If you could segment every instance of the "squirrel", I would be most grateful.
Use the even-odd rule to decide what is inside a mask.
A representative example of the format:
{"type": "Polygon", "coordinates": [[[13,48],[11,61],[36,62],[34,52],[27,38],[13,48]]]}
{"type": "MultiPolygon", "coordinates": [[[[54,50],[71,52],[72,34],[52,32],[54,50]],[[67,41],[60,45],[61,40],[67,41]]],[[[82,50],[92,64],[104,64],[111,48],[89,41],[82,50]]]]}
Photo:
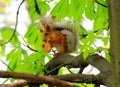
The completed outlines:
{"type": "Polygon", "coordinates": [[[66,53],[72,53],[77,51],[79,44],[79,35],[77,30],[74,24],[75,23],[71,23],[68,21],[56,21],[55,18],[51,17],[42,17],[40,20],[44,27],[44,30],[43,28],[39,28],[39,29],[42,34],[42,39],[44,44],[43,45],[44,51],[47,52],[51,51],[53,47],[55,47],[57,52],[55,52],[59,54],[66,53]]]}

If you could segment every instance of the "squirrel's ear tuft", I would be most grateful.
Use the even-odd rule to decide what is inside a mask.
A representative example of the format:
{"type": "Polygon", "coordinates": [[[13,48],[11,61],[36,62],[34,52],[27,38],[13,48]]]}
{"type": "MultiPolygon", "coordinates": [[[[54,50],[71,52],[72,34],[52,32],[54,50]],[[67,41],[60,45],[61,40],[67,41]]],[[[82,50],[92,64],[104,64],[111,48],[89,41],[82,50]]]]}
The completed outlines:
{"type": "Polygon", "coordinates": [[[50,31],[51,30],[49,25],[47,25],[45,26],[46,30],[46,31],[50,31]]]}
{"type": "Polygon", "coordinates": [[[43,29],[39,28],[39,30],[42,34],[43,30],[43,29]]]}

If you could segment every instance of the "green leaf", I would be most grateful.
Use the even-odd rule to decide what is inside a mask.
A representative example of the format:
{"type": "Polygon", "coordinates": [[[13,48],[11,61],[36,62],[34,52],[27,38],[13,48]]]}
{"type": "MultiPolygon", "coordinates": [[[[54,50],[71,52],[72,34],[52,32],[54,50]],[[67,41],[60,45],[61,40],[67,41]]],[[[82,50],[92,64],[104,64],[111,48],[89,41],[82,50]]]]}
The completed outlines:
{"type": "Polygon", "coordinates": [[[89,53],[93,54],[94,52],[95,54],[95,49],[94,48],[90,46],[89,49],[89,53]]]}
{"type": "Polygon", "coordinates": [[[94,21],[94,30],[105,29],[103,28],[108,28],[108,9],[103,7],[99,5],[98,6],[96,14],[97,12],[97,16],[95,20],[94,21]]]}
{"type": "Polygon", "coordinates": [[[71,0],[70,3],[71,1],[69,9],[69,13],[70,17],[73,17],[75,19],[73,20],[79,21],[84,17],[82,16],[84,12],[85,6],[86,8],[86,3],[88,3],[88,0],[71,0]]]}
{"type": "Polygon", "coordinates": [[[96,18],[96,14],[94,10],[94,3],[92,2],[88,2],[88,4],[86,6],[85,11],[85,15],[88,19],[93,20],[96,18]]]}
{"type": "Polygon", "coordinates": [[[84,34],[86,37],[87,33],[87,31],[81,24],[78,28],[80,29],[78,29],[81,36],[84,37],[84,34]]]}
{"type": "Polygon", "coordinates": [[[27,4],[30,6],[34,6],[35,5],[34,0],[27,0],[27,4]]]}
{"type": "Polygon", "coordinates": [[[1,83],[4,84],[9,81],[9,78],[7,78],[1,83]]]}
{"type": "Polygon", "coordinates": [[[27,4],[29,8],[28,10],[29,12],[30,17],[31,15],[32,20],[38,20],[39,16],[37,12],[36,13],[35,4],[35,0],[27,0],[27,4]]]}
{"type": "Polygon", "coordinates": [[[0,39],[0,45],[4,44],[6,41],[4,39],[0,39]]]}
{"type": "MultiPolygon", "coordinates": [[[[96,30],[103,29],[104,25],[103,27],[103,19],[99,17],[97,17],[94,22],[94,30],[96,30]]],[[[101,15],[102,15],[102,14],[101,13],[101,15]]]]}
{"type": "MultiPolygon", "coordinates": [[[[13,28],[7,27],[2,27],[1,29],[0,27],[0,31],[1,35],[3,41],[4,39],[4,41],[0,43],[7,42],[12,36],[14,31],[13,28]]],[[[16,45],[14,44],[18,45],[20,44],[20,43],[16,34],[15,34],[10,42],[11,44],[16,45]]]]}
{"type": "Polygon", "coordinates": [[[107,61],[111,63],[110,55],[109,55],[108,51],[105,51],[105,57],[107,61]]]}
{"type": "Polygon", "coordinates": [[[104,47],[99,47],[95,50],[98,52],[100,52],[104,50],[104,47]]]}
{"type": "Polygon", "coordinates": [[[86,61],[87,56],[88,58],[89,53],[88,49],[87,51],[86,49],[85,52],[83,53],[83,57],[86,61]]]}
{"type": "Polygon", "coordinates": [[[16,48],[12,50],[7,56],[7,60],[9,60],[10,61],[8,65],[10,67],[11,67],[12,70],[15,70],[17,66],[18,66],[21,59],[21,49],[20,48],[16,49],[16,48]]]}
{"type": "Polygon", "coordinates": [[[60,75],[65,73],[69,73],[69,71],[64,67],[63,67],[59,69],[58,75],[60,75]]]}
{"type": "Polygon", "coordinates": [[[37,73],[39,72],[40,74],[44,74],[43,70],[45,62],[45,56],[43,52],[37,52],[30,55],[30,57],[29,62],[32,63],[31,69],[32,73],[33,71],[37,73]]]}
{"type": "Polygon", "coordinates": [[[104,5],[108,5],[107,4],[106,0],[98,0],[98,2],[104,5]]]}
{"type": "Polygon", "coordinates": [[[104,45],[107,45],[109,41],[109,38],[108,37],[104,37],[103,39],[104,45]]]}
{"type": "Polygon", "coordinates": [[[42,49],[43,51],[42,45],[42,41],[41,34],[38,29],[36,24],[31,24],[28,29],[28,30],[25,35],[25,39],[26,38],[28,43],[33,46],[34,46],[34,48],[41,51],[42,49]]]}
{"type": "Polygon", "coordinates": [[[106,8],[100,5],[98,5],[97,12],[97,13],[99,16],[100,17],[103,19],[108,20],[108,8],[106,8]]]}
{"type": "Polygon", "coordinates": [[[87,45],[89,41],[88,38],[84,38],[80,40],[82,41],[81,42],[85,45],[87,45]]]}
{"type": "Polygon", "coordinates": [[[51,13],[54,17],[55,15],[57,19],[59,19],[64,18],[68,13],[69,15],[69,1],[67,0],[60,0],[60,2],[52,9],[51,13]]]}
{"type": "Polygon", "coordinates": [[[93,44],[94,42],[94,32],[89,32],[88,35],[89,44],[93,44]]]}
{"type": "Polygon", "coordinates": [[[0,46],[0,56],[4,56],[5,54],[5,47],[6,49],[5,45],[1,45],[3,46],[0,46]]]}
{"type": "Polygon", "coordinates": [[[41,13],[41,15],[45,15],[48,10],[50,10],[50,6],[46,3],[44,2],[46,1],[37,0],[37,4],[41,13]]]}

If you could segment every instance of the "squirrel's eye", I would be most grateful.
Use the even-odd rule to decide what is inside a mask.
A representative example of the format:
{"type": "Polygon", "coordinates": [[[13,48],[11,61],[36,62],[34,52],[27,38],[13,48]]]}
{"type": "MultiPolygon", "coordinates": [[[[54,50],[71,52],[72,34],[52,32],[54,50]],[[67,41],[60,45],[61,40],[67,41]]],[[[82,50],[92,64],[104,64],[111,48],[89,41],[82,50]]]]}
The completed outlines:
{"type": "Polygon", "coordinates": [[[48,33],[45,33],[46,36],[48,33]]]}

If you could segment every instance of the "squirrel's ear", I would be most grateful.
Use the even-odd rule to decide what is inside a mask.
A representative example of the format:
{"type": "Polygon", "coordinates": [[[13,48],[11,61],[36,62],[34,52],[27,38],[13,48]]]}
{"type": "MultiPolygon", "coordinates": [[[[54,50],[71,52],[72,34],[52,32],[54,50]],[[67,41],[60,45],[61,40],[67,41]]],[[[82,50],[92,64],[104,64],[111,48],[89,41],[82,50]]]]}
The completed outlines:
{"type": "Polygon", "coordinates": [[[51,30],[49,25],[47,25],[45,26],[46,30],[46,31],[50,31],[51,30]]]}
{"type": "Polygon", "coordinates": [[[43,30],[43,29],[39,28],[39,30],[42,34],[43,30]]]}

